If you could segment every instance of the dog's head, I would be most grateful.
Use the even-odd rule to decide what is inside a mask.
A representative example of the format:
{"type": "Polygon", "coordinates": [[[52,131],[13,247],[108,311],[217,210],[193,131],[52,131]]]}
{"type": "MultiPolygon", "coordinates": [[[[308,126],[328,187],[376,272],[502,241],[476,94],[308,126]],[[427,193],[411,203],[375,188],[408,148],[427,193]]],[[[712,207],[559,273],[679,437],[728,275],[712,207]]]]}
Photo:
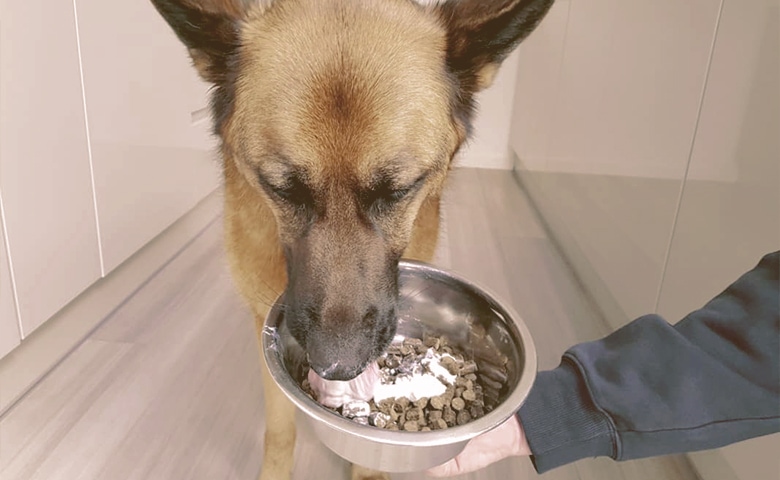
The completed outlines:
{"type": "Polygon", "coordinates": [[[274,213],[287,264],[286,317],[293,334],[308,353],[313,368],[326,379],[351,380],[388,345],[396,329],[397,265],[410,240],[416,217],[427,197],[438,195],[452,159],[469,132],[475,94],[490,84],[502,60],[536,27],[551,6],[553,0],[457,0],[424,6],[409,0],[277,0],[272,2],[237,0],[151,0],[188,49],[200,76],[214,84],[212,103],[216,132],[223,141],[227,162],[234,162],[245,181],[260,193],[274,213]]]}

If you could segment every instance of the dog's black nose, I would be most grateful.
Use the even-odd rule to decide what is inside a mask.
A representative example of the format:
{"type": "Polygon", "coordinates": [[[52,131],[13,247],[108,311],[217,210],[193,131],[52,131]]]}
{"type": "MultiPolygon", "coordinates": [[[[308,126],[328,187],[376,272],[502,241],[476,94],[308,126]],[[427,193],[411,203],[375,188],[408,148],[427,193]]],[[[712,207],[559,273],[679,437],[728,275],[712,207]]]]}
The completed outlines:
{"type": "Polygon", "coordinates": [[[321,377],[328,380],[348,381],[358,376],[376,356],[378,348],[377,342],[378,336],[377,331],[382,329],[377,320],[378,307],[371,305],[363,308],[357,300],[350,303],[344,302],[333,305],[318,306],[314,309],[310,306],[305,307],[302,312],[307,328],[299,330],[305,335],[305,348],[311,368],[321,377]]]}

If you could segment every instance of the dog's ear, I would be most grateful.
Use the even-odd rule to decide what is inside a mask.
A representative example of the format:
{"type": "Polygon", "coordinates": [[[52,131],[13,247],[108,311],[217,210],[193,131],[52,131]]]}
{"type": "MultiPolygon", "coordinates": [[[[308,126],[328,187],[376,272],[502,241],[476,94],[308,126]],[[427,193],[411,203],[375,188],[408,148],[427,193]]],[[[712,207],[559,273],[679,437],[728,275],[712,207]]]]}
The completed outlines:
{"type": "Polygon", "coordinates": [[[225,83],[228,74],[230,58],[239,46],[239,23],[246,10],[247,0],[151,0],[157,10],[172,28],[178,37],[188,49],[194,65],[201,77],[208,82],[218,85],[225,83]]]}
{"type": "Polygon", "coordinates": [[[447,50],[447,62],[450,69],[460,80],[462,88],[467,88],[473,93],[490,86],[501,63],[536,27],[548,12],[554,0],[450,0],[436,7],[448,31],[447,50]]]}

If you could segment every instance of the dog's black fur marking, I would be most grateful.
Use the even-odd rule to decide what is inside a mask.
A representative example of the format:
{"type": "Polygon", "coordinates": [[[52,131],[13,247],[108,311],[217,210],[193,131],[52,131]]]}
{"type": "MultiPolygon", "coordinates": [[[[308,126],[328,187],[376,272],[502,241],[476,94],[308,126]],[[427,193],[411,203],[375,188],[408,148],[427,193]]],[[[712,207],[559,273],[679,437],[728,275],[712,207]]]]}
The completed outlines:
{"type": "Polygon", "coordinates": [[[214,134],[222,135],[222,127],[232,111],[235,95],[235,84],[238,74],[238,58],[240,41],[238,20],[225,13],[207,11],[201,6],[187,0],[181,1],[151,0],[154,6],[166,21],[180,40],[189,50],[196,67],[203,78],[213,84],[210,101],[212,113],[214,134]]]}
{"type": "Polygon", "coordinates": [[[471,135],[472,128],[471,124],[476,108],[474,97],[479,88],[480,72],[492,64],[497,67],[537,26],[545,16],[555,0],[526,0],[494,1],[472,0],[450,0],[440,6],[438,12],[448,32],[447,43],[447,64],[448,72],[456,86],[452,100],[452,110],[454,119],[466,129],[467,138],[471,135]]]}

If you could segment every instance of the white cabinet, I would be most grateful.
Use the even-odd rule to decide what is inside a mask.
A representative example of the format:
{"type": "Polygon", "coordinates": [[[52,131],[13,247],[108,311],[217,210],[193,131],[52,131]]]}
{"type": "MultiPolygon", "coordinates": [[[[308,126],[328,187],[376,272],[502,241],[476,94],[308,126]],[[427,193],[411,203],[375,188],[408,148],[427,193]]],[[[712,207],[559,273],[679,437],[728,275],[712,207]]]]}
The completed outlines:
{"type": "MultiPolygon", "coordinates": [[[[614,327],[643,314],[656,312],[673,323],[706,303],[780,244],[780,88],[779,4],[776,0],[622,2],[617,0],[563,1],[556,2],[542,26],[521,45],[512,140],[526,184],[574,269],[614,327]]],[[[702,479],[776,478],[779,434],[688,455],[702,479]]]]}
{"type": "Polygon", "coordinates": [[[780,90],[779,5],[767,0],[744,0],[739,3],[724,3],[694,145],[680,205],[657,311],[672,321],[701,306],[757,263],[760,257],[780,248],[780,90]]]}
{"type": "Polygon", "coordinates": [[[519,66],[511,144],[520,161],[521,177],[529,185],[535,201],[580,276],[614,328],[655,309],[682,185],[696,131],[699,108],[721,4],[715,0],[627,2],[621,0],[557,1],[537,31],[519,46],[519,66]]]}
{"type": "MultiPolygon", "coordinates": [[[[2,222],[2,218],[0,215],[0,358],[20,343],[20,334],[12,287],[3,227],[2,222]]],[[[2,212],[2,197],[0,194],[0,212],[2,212]]]]}
{"type": "Polygon", "coordinates": [[[0,2],[0,190],[3,196],[8,243],[12,257],[23,335],[27,335],[101,276],[101,271],[80,71],[73,2],[35,0],[0,2]]]}
{"type": "Polygon", "coordinates": [[[149,1],[124,0],[108,2],[101,0],[76,0],[78,20],[99,223],[105,269],[109,272],[189,210],[219,185],[217,150],[210,134],[208,117],[199,122],[193,113],[206,107],[208,85],[199,79],[183,46],[149,1]]]}
{"type": "Polygon", "coordinates": [[[208,85],[198,78],[182,45],[149,1],[104,2],[96,0],[57,2],[0,0],[0,190],[3,194],[7,248],[12,263],[0,262],[0,357],[96,281],[130,257],[215,190],[219,184],[217,153],[206,112],[208,85]],[[10,278],[14,278],[18,303],[13,300],[10,278]]]}

